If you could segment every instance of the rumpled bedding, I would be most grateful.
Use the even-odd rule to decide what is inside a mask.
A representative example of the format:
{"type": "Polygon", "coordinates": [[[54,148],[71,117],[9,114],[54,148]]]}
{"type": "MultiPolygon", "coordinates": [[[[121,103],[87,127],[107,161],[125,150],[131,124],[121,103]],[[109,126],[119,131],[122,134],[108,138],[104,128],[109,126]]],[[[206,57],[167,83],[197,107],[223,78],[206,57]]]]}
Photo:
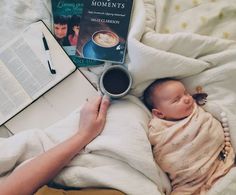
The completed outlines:
{"type": "MultiPolygon", "coordinates": [[[[150,118],[149,113],[139,99],[133,96],[129,96],[122,100],[113,102],[108,111],[106,124],[103,131],[99,136],[86,146],[84,150],[77,156],[54,178],[54,182],[65,186],[78,187],[105,187],[117,189],[127,194],[139,195],[148,194],[153,195],[160,194],[169,189],[169,182],[165,174],[158,168],[153,159],[151,147],[147,137],[147,124],[150,118]]],[[[71,113],[68,117],[46,129],[34,129],[28,130],[7,138],[0,138],[0,177],[0,182],[13,168],[47,150],[75,134],[78,129],[80,111],[79,107],[75,112],[71,113]]]]}
{"type": "MultiPolygon", "coordinates": [[[[236,103],[236,90],[235,86],[236,80],[236,17],[235,13],[236,9],[236,0],[225,1],[215,0],[204,1],[196,0],[192,1],[186,0],[181,1],[175,0],[171,1],[161,0],[145,0],[141,1],[136,1],[129,37],[128,48],[130,62],[128,66],[134,80],[132,95],[141,96],[144,89],[153,81],[158,78],[169,77],[173,77],[180,80],[185,84],[188,91],[192,94],[196,93],[196,87],[201,86],[204,92],[208,94],[207,103],[203,108],[214,115],[220,122],[222,119],[220,115],[222,112],[226,113],[229,125],[232,145],[236,152],[236,111],[235,107],[236,103]]],[[[216,183],[207,194],[236,194],[236,175],[235,168],[232,168],[230,172],[216,183]]]]}
{"type": "Polygon", "coordinates": [[[193,113],[185,119],[178,121],[168,121],[155,117],[150,121],[149,135],[149,139],[153,147],[154,158],[161,168],[169,175],[173,189],[170,195],[197,194],[204,195],[215,182],[215,181],[226,174],[234,164],[235,155],[232,147],[224,161],[219,158],[224,145],[224,132],[220,122],[214,119],[212,115],[206,112],[200,107],[195,104],[195,107],[193,113]]]}
{"type": "MultiPolygon", "coordinates": [[[[208,93],[208,101],[204,108],[213,114],[217,119],[221,121],[220,112],[226,112],[229,124],[232,144],[236,150],[236,89],[234,85],[236,72],[236,1],[232,0],[208,0],[204,1],[196,0],[171,0],[135,0],[128,40],[128,52],[126,63],[134,79],[132,94],[140,98],[145,87],[155,79],[165,77],[174,77],[183,81],[191,93],[195,93],[195,87],[199,85],[208,93]]],[[[138,136],[130,137],[120,136],[123,140],[120,145],[125,144],[127,151],[131,147],[135,157],[139,157],[139,163],[135,164],[136,160],[132,158],[132,151],[128,155],[119,155],[119,149],[103,153],[104,147],[109,150],[109,146],[103,147],[104,142],[95,141],[92,145],[97,154],[93,153],[99,163],[94,165],[91,160],[91,155],[86,155],[86,163],[78,161],[72,161],[83,164],[72,164],[70,171],[66,169],[58,176],[57,181],[67,185],[80,186],[93,185],[114,187],[129,194],[161,194],[170,192],[169,182],[158,165],[152,165],[151,153],[146,136],[145,130],[138,129],[138,136]],[[144,139],[141,143],[147,146],[137,148],[127,143],[131,140],[138,144],[140,140],[144,139]],[[96,166],[99,174],[94,174],[99,177],[92,177],[96,166]],[[140,149],[145,149],[144,153],[138,154],[140,149]],[[90,167],[84,169],[87,162],[90,167]],[[76,172],[77,165],[81,171],[76,172]],[[79,175],[84,179],[78,180],[79,175]],[[119,172],[117,178],[115,172],[119,172]],[[110,166],[109,170],[105,164],[110,166]]],[[[41,19],[51,28],[51,5],[50,0],[0,0],[1,28],[0,45],[5,43],[28,25],[41,19]]],[[[30,133],[37,141],[26,144],[31,138],[24,142],[28,134],[24,133],[18,141],[7,144],[0,139],[1,151],[7,151],[8,156],[2,155],[0,159],[7,160],[13,159],[12,163],[0,164],[0,169],[2,173],[25,160],[49,148],[70,135],[74,131],[64,132],[59,137],[59,131],[50,131],[51,138],[41,130],[36,133],[30,133]],[[13,157],[9,154],[16,150],[21,153],[13,157]],[[24,144],[18,149],[14,147],[18,142],[24,144]],[[10,147],[5,150],[6,146],[10,147]]],[[[236,169],[232,168],[230,172],[216,183],[207,194],[236,194],[236,169]]],[[[126,111],[135,115],[140,112],[131,109],[126,111]]],[[[147,122],[147,117],[141,116],[139,121],[147,122]]],[[[113,133],[122,130],[124,126],[116,129],[113,133]]],[[[64,127],[58,124],[57,128],[64,127]]],[[[131,119],[126,123],[131,124],[131,119]]],[[[132,120],[135,124],[135,116],[132,120]]]]}

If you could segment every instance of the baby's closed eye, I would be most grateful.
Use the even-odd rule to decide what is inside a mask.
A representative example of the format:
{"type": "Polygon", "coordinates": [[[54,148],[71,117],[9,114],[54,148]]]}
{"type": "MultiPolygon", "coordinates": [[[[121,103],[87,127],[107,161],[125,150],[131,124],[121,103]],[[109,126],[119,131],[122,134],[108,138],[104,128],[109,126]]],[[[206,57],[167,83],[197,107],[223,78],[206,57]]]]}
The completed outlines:
{"type": "Polygon", "coordinates": [[[179,95],[178,97],[175,98],[170,102],[174,103],[178,102],[180,99],[179,95]]]}

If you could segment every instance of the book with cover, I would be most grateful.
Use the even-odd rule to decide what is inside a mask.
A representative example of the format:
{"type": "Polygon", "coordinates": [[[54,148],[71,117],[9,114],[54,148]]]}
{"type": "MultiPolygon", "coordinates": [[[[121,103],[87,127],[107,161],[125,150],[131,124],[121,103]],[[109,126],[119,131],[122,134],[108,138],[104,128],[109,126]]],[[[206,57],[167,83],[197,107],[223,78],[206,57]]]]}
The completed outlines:
{"type": "Polygon", "coordinates": [[[133,2],[133,0],[85,0],[84,3],[83,13],[80,25],[81,25],[77,47],[77,55],[89,59],[109,61],[117,63],[124,63],[125,54],[126,50],[126,44],[131,13],[133,2]]]}
{"type": "Polygon", "coordinates": [[[76,47],[78,40],[80,28],[81,17],[83,10],[83,0],[52,0],[51,3],[52,3],[53,25],[53,32],[56,39],[70,57],[77,67],[80,67],[98,65],[103,64],[103,62],[102,61],[98,61],[86,59],[84,59],[76,55],[76,47]]]}
{"type": "Polygon", "coordinates": [[[75,65],[71,62],[67,55],[55,39],[49,30],[41,20],[28,26],[23,32],[7,43],[7,44],[0,48],[0,125],[4,123],[38,98],[43,94],[76,70],[75,65]]]}

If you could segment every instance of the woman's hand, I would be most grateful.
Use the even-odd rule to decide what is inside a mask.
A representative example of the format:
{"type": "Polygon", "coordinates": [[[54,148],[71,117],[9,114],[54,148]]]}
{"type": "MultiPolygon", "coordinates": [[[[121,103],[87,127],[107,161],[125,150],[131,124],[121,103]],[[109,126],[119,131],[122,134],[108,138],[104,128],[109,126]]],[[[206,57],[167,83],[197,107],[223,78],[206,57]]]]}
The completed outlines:
{"type": "Polygon", "coordinates": [[[94,139],[94,138],[100,134],[103,129],[105,124],[107,111],[110,104],[109,98],[105,96],[98,96],[86,102],[81,111],[80,112],[80,116],[79,129],[78,134],[82,136],[86,139],[88,143],[94,139]]]}
{"type": "Polygon", "coordinates": [[[61,169],[69,163],[72,158],[80,152],[82,148],[83,148],[102,131],[105,124],[107,110],[109,106],[109,99],[105,97],[100,96],[93,99],[85,104],[81,111],[79,129],[78,133],[70,138],[66,140],[58,145],[43,153],[14,170],[12,174],[5,179],[4,182],[0,183],[0,194],[9,195],[33,194],[37,189],[45,184],[58,174],[61,169]]]}

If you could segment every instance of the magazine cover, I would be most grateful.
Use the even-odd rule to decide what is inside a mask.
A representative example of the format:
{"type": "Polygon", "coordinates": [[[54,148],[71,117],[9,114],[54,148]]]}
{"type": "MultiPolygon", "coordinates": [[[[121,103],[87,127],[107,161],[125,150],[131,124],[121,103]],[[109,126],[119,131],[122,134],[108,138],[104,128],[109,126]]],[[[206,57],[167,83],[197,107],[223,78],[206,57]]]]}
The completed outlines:
{"type": "Polygon", "coordinates": [[[52,3],[53,25],[53,32],[56,39],[70,57],[77,67],[88,66],[103,64],[103,62],[99,61],[85,59],[81,59],[79,56],[75,55],[76,53],[76,47],[78,40],[79,35],[81,18],[83,11],[83,0],[52,0],[51,3],[52,3]]]}
{"type": "Polygon", "coordinates": [[[132,8],[133,0],[85,0],[84,5],[83,14],[81,20],[81,26],[77,48],[77,55],[89,59],[109,61],[117,63],[124,63],[125,54],[126,50],[126,43],[131,13],[132,8]]]}

